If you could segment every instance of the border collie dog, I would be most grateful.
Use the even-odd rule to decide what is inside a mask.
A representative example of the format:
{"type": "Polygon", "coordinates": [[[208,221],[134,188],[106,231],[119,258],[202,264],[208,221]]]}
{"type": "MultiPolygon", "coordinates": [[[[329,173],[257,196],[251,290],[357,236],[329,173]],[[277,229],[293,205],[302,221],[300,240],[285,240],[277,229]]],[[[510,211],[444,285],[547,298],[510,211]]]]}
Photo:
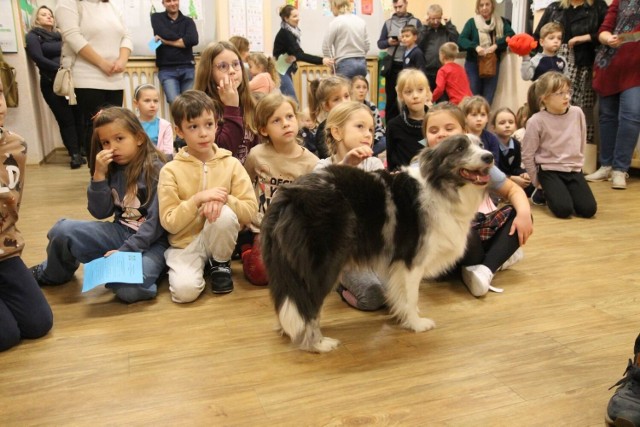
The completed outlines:
{"type": "Polygon", "coordinates": [[[423,277],[434,277],[453,266],[463,255],[471,221],[484,196],[493,160],[492,154],[481,148],[465,135],[448,137],[435,148],[426,148],[419,154],[417,167],[410,167],[397,174],[381,171],[368,173],[354,167],[334,166],[303,176],[279,189],[263,218],[261,232],[261,249],[269,279],[270,290],[280,324],[280,332],[288,335],[301,349],[313,352],[328,352],[337,347],[340,341],[322,336],[319,325],[319,315],[325,298],[339,281],[344,266],[370,266],[386,285],[386,298],[391,313],[405,328],[418,332],[432,329],[436,324],[430,319],[420,317],[418,307],[419,285],[423,277]]]}

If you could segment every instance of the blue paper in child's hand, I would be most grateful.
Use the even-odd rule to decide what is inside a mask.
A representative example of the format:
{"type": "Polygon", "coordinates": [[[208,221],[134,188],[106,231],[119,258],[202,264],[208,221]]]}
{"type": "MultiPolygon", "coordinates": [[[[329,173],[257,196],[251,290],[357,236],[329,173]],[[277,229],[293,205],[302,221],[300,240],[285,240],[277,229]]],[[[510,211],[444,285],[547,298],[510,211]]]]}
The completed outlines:
{"type": "Polygon", "coordinates": [[[148,43],[148,46],[151,51],[155,51],[162,43],[160,40],[156,40],[154,36],[148,43]]]}
{"type": "Polygon", "coordinates": [[[84,276],[82,293],[88,291],[100,285],[108,283],[121,283],[140,284],[143,282],[142,265],[142,254],[137,252],[121,252],[117,251],[107,257],[102,257],[94,260],[88,263],[84,264],[84,276]]]}

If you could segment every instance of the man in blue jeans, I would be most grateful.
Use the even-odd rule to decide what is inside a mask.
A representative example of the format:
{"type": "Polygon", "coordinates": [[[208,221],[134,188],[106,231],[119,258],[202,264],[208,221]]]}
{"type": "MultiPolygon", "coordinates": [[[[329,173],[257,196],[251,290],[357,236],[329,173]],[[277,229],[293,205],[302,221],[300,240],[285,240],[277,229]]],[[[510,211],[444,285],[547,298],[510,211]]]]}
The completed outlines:
{"type": "Polygon", "coordinates": [[[159,70],[159,79],[163,87],[165,95],[170,105],[179,94],[193,87],[195,72],[195,65],[192,47],[198,44],[198,33],[193,19],[183,15],[179,8],[179,0],[161,0],[166,12],[155,13],[150,16],[155,39],[163,43],[156,49],[156,64],[159,70]]]}

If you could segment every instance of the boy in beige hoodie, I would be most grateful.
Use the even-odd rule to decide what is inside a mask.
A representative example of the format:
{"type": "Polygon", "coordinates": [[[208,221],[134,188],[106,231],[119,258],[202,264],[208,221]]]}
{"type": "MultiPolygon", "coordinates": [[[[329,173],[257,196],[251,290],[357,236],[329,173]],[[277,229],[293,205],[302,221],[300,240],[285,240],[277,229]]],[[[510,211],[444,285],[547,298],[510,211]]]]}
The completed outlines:
{"type": "Polygon", "coordinates": [[[183,93],[172,103],[171,110],[176,132],[187,144],[161,171],[158,186],[161,225],[167,230],[171,247],[166,251],[165,256],[169,270],[169,281],[172,300],[178,303],[194,302],[204,289],[205,283],[202,272],[207,264],[213,293],[230,293],[233,289],[230,265],[230,259],[234,250],[238,233],[242,226],[249,224],[257,212],[257,202],[249,176],[240,162],[227,150],[219,148],[215,143],[217,117],[213,116],[215,108],[211,99],[202,92],[191,90],[183,93]]]}

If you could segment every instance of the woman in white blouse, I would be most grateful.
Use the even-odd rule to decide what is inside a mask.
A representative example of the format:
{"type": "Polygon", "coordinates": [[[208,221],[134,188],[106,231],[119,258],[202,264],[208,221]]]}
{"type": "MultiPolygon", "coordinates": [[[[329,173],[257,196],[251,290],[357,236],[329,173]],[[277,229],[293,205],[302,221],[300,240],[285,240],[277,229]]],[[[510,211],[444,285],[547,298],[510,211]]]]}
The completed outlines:
{"type": "Polygon", "coordinates": [[[55,17],[63,38],[62,65],[73,63],[72,74],[78,106],[83,115],[85,127],[83,147],[86,154],[90,155],[89,150],[92,131],[92,119],[101,108],[109,105],[122,106],[124,93],[124,71],[133,47],[129,32],[124,23],[122,15],[108,0],[58,0],[55,17]]]}

